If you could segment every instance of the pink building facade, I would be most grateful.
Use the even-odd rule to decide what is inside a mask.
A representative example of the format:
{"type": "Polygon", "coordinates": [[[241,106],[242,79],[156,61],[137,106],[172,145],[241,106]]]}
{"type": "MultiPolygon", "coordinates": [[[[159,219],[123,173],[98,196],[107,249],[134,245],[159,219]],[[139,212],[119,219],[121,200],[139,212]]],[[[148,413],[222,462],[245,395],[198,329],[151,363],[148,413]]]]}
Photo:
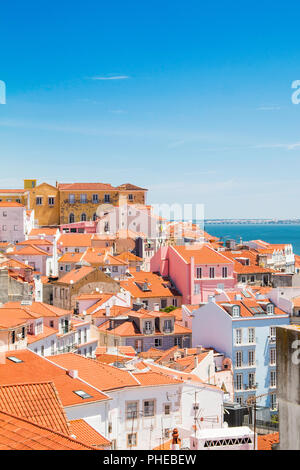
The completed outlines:
{"type": "Polygon", "coordinates": [[[182,293],[182,304],[197,304],[207,302],[209,295],[213,294],[217,288],[222,289],[228,289],[233,288],[235,284],[234,271],[234,265],[233,261],[227,258],[222,254],[216,251],[208,245],[188,245],[183,246],[166,246],[159,249],[157,253],[153,256],[150,263],[152,272],[158,272],[163,276],[169,276],[175,284],[177,289],[182,293]]]}

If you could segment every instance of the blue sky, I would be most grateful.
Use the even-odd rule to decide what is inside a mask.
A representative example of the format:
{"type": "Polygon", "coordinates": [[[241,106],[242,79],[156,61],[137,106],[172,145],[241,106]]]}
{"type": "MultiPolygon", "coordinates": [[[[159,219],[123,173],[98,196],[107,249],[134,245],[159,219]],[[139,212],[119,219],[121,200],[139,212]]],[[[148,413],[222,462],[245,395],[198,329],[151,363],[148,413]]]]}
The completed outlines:
{"type": "Polygon", "coordinates": [[[250,2],[230,1],[120,1],[69,1],[12,1],[1,4],[0,27],[0,80],[5,81],[7,89],[6,105],[0,105],[0,125],[1,187],[22,187],[23,178],[35,177],[40,181],[98,181],[118,184],[129,182],[149,188],[149,203],[204,203],[206,218],[249,217],[299,217],[300,123],[300,106],[292,103],[292,81],[300,79],[299,26],[300,5],[295,2],[254,1],[250,2]]]}

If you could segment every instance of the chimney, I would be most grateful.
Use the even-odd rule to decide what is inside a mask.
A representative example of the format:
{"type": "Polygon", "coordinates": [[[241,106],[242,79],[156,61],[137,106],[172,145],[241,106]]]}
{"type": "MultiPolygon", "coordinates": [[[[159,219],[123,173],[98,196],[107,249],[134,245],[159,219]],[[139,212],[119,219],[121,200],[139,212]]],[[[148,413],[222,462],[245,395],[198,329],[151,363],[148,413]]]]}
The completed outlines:
{"type": "Polygon", "coordinates": [[[242,298],[241,294],[236,294],[235,296],[235,300],[241,301],[242,299],[242,298]]]}
{"type": "Polygon", "coordinates": [[[172,434],[172,442],[171,449],[174,450],[179,450],[180,448],[180,442],[178,430],[175,428],[174,427],[172,434]]]}
{"type": "Polygon", "coordinates": [[[194,368],[198,367],[198,356],[196,356],[198,355],[194,356],[194,368]]]}
{"type": "Polygon", "coordinates": [[[110,315],[110,305],[106,305],[105,310],[105,314],[108,318],[110,315]]]}
{"type": "Polygon", "coordinates": [[[196,348],[196,353],[199,354],[202,352],[202,345],[198,345],[196,348]]]}
{"type": "Polygon", "coordinates": [[[159,311],[160,309],[159,310],[159,305],[160,304],[156,303],[154,305],[154,311],[159,311]]]}
{"type": "Polygon", "coordinates": [[[184,348],[184,357],[188,356],[188,348],[184,348]]]}
{"type": "Polygon", "coordinates": [[[209,295],[208,298],[208,302],[211,303],[215,303],[215,296],[213,295],[209,295]]]}
{"type": "Polygon", "coordinates": [[[74,370],[74,369],[72,370],[68,370],[67,373],[71,378],[76,379],[78,378],[78,370],[74,370]]]}

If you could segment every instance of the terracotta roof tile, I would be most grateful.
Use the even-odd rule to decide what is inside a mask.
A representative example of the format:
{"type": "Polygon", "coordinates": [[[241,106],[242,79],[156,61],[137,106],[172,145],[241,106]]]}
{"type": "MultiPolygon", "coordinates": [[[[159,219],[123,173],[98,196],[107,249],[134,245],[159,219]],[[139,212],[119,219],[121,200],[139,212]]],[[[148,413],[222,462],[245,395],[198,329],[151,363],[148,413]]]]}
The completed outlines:
{"type": "Polygon", "coordinates": [[[40,383],[35,383],[8,385],[0,386],[0,410],[5,411],[19,417],[27,419],[35,423],[48,428],[68,435],[69,429],[66,416],[56,388],[52,382],[42,382],[40,383]]]}
{"type": "Polygon", "coordinates": [[[92,447],[109,448],[112,443],[93,428],[83,419],[78,419],[70,421],[70,428],[72,435],[75,435],[78,440],[92,447]]]}

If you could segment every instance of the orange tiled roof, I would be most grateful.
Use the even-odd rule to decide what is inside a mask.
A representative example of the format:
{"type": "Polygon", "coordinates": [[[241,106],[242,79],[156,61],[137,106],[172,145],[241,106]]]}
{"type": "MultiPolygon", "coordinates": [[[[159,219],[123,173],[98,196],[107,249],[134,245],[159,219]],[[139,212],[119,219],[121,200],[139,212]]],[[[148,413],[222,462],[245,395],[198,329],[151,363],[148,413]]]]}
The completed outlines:
{"type": "Polygon", "coordinates": [[[142,262],[143,260],[143,258],[141,258],[128,251],[126,252],[124,252],[118,255],[117,254],[117,259],[118,258],[124,261],[129,262],[129,261],[142,262]]]}
{"type": "Polygon", "coordinates": [[[95,268],[93,267],[89,267],[83,266],[77,269],[74,269],[67,273],[56,281],[57,284],[62,284],[60,283],[67,284],[74,284],[82,279],[89,274],[95,270],[95,268]]]}
{"type": "Polygon", "coordinates": [[[112,184],[100,183],[61,183],[59,184],[58,185],[58,189],[61,191],[73,191],[80,190],[78,191],[85,190],[90,191],[94,190],[98,191],[99,190],[113,190],[117,189],[110,185],[112,184]]]}
{"type": "Polygon", "coordinates": [[[190,263],[191,257],[195,257],[194,258],[195,265],[202,264],[231,264],[232,260],[229,259],[224,255],[216,251],[207,244],[202,244],[197,246],[195,245],[188,246],[182,245],[169,247],[174,250],[183,258],[186,263],[190,263]]]}
{"type": "Polygon", "coordinates": [[[92,239],[94,234],[87,233],[83,234],[73,233],[63,233],[59,238],[57,244],[58,247],[90,247],[91,245],[91,241],[92,239]]]}
{"type": "Polygon", "coordinates": [[[96,360],[87,358],[83,356],[71,353],[67,353],[48,357],[52,362],[67,369],[77,369],[80,377],[85,381],[91,385],[104,391],[106,391],[133,386],[137,386],[138,382],[131,376],[129,372],[101,363],[96,360]]]}
{"type": "Polygon", "coordinates": [[[151,348],[144,352],[140,352],[139,355],[141,357],[145,359],[149,358],[152,359],[158,358],[164,355],[165,351],[160,350],[153,348],[151,348]]]}
{"type": "Polygon", "coordinates": [[[21,242],[16,243],[16,246],[28,246],[26,245],[35,246],[35,245],[42,246],[53,246],[53,243],[46,239],[40,238],[36,238],[38,239],[31,239],[25,240],[21,242]]]}
{"type": "Polygon", "coordinates": [[[172,377],[165,374],[154,371],[151,371],[147,372],[137,372],[133,373],[134,377],[139,381],[142,386],[168,385],[175,384],[179,384],[183,382],[181,379],[172,377]]]}
{"type": "Polygon", "coordinates": [[[34,269],[33,267],[22,262],[18,260],[14,259],[7,259],[7,260],[0,262],[0,266],[2,267],[6,267],[10,269],[20,269],[20,268],[24,269],[28,269],[32,270],[34,269]]]}
{"type": "Polygon", "coordinates": [[[29,236],[44,235],[55,235],[58,229],[58,227],[53,227],[55,228],[49,227],[42,227],[40,228],[34,228],[30,231],[29,236]]]}
{"type": "MultiPolygon", "coordinates": [[[[26,349],[27,350],[17,350],[6,352],[6,360],[5,364],[0,363],[0,385],[4,385],[24,383],[32,383],[32,377],[38,382],[52,381],[57,389],[59,396],[64,407],[92,402],[102,401],[108,399],[107,395],[95,389],[81,380],[70,377],[64,369],[55,365],[54,363],[26,349]],[[82,390],[92,397],[83,399],[73,392],[77,390],[82,390]],[[24,362],[15,363],[7,358],[13,356],[24,362]]],[[[78,369],[75,363],[71,369],[78,369]]],[[[75,355],[76,358],[81,356],[75,355]]],[[[57,356],[50,356],[52,358],[57,356]]]]}
{"type": "MultiPolygon", "coordinates": [[[[131,312],[131,307],[119,306],[115,305],[110,307],[110,317],[127,316],[128,313],[131,312]]],[[[98,302],[94,305],[86,310],[86,313],[89,314],[93,315],[93,318],[108,318],[106,315],[106,309],[100,309],[95,312],[96,308],[104,302],[101,301],[99,302],[98,302]]]]}
{"type": "MultiPolygon", "coordinates": [[[[134,349],[132,346],[119,346],[115,349],[117,349],[119,353],[124,355],[131,356],[135,356],[136,354],[135,350],[134,349]]],[[[100,346],[96,348],[95,354],[96,356],[99,354],[106,354],[107,352],[108,351],[106,346],[100,346]]]]}
{"type": "Polygon", "coordinates": [[[0,450],[92,450],[93,448],[61,433],[59,433],[31,422],[23,418],[20,418],[6,412],[0,411],[0,450]]]}
{"type": "Polygon", "coordinates": [[[81,442],[93,447],[110,447],[111,442],[99,433],[93,428],[83,419],[79,419],[75,420],[70,420],[70,426],[71,434],[76,436],[76,439],[79,439],[81,442]]]}
{"type": "Polygon", "coordinates": [[[278,443],[279,443],[279,432],[275,432],[275,433],[263,435],[257,437],[257,442],[258,450],[272,450],[272,445],[278,443]]]}
{"type": "Polygon", "coordinates": [[[0,309],[0,314],[2,308],[17,309],[22,309],[26,312],[37,318],[42,317],[59,317],[67,315],[72,313],[72,310],[67,310],[42,302],[33,302],[29,305],[22,305],[21,302],[6,302],[0,309]]]}
{"type": "Polygon", "coordinates": [[[15,250],[14,252],[8,253],[6,254],[8,255],[12,254],[18,256],[22,255],[39,256],[43,255],[47,256],[51,256],[50,253],[43,250],[32,244],[28,245],[30,246],[25,246],[19,250],[15,250]]]}
{"type": "Polygon", "coordinates": [[[66,416],[56,388],[52,382],[35,383],[8,385],[4,385],[0,386],[0,410],[5,411],[21,418],[27,419],[37,424],[68,435],[69,429],[66,416]]]}
{"type": "MultiPolygon", "coordinates": [[[[98,328],[99,331],[104,331],[108,334],[125,337],[128,336],[144,336],[140,331],[136,324],[132,320],[125,321],[119,325],[114,328],[110,328],[110,321],[108,320],[100,325],[98,328]]],[[[191,334],[192,330],[188,328],[182,326],[175,322],[174,325],[174,334],[191,334]]],[[[156,329],[155,334],[158,335],[163,335],[163,333],[156,329]]]]}
{"type": "Polygon", "coordinates": [[[164,279],[163,277],[157,274],[151,272],[137,271],[134,269],[130,268],[129,271],[132,277],[129,277],[125,280],[121,280],[120,283],[121,287],[130,292],[133,298],[142,298],[165,297],[172,297],[182,295],[174,288],[169,286],[169,281],[164,279]],[[148,284],[148,290],[146,291],[143,290],[143,285],[146,281],[148,284]]]}
{"type": "Polygon", "coordinates": [[[126,184],[122,184],[116,187],[116,189],[123,190],[128,190],[133,191],[137,190],[138,191],[142,190],[143,191],[147,191],[147,189],[139,187],[130,183],[124,183],[126,184]]]}
{"type": "Polygon", "coordinates": [[[25,206],[19,203],[15,202],[11,201],[13,202],[5,201],[1,201],[0,203],[0,207],[20,207],[24,208],[25,206]]]}
{"type": "Polygon", "coordinates": [[[43,332],[37,335],[27,334],[27,342],[28,344],[32,344],[45,338],[56,334],[59,332],[56,329],[43,325],[43,332]]]}

